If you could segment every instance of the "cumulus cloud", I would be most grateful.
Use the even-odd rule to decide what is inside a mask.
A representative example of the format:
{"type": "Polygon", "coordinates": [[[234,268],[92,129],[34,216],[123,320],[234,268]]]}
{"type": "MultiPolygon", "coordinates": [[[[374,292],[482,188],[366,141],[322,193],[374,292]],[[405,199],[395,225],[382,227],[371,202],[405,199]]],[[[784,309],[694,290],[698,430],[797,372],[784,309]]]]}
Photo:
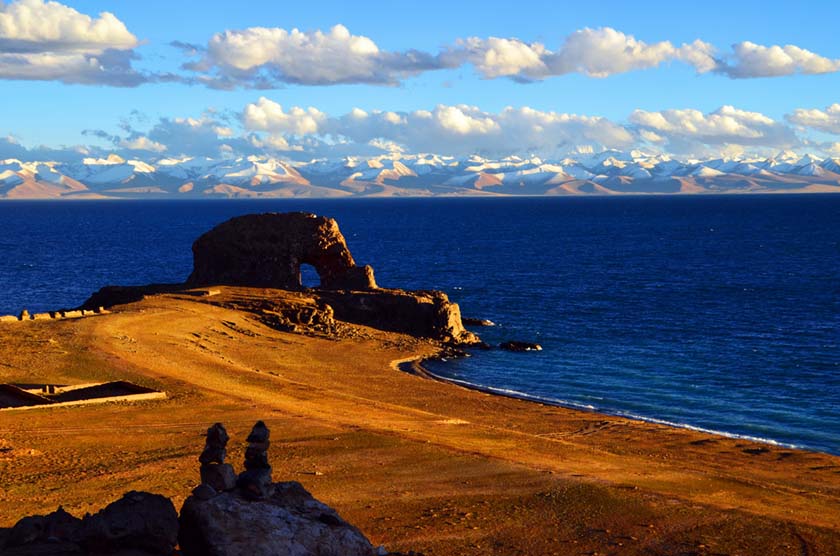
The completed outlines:
{"type": "Polygon", "coordinates": [[[797,109],[790,114],[786,115],[786,119],[793,124],[833,134],[840,134],[840,103],[836,103],[829,106],[824,110],[814,109],[797,109]]]}
{"type": "Polygon", "coordinates": [[[575,73],[597,78],[658,67],[666,63],[679,62],[694,68],[699,74],[712,73],[737,78],[826,73],[840,70],[840,60],[833,60],[796,46],[762,46],[747,41],[734,44],[730,52],[720,52],[712,45],[699,39],[678,45],[667,40],[647,42],[610,27],[580,29],[567,36],[555,50],[539,42],[530,42],[514,37],[471,37],[459,39],[435,52],[415,50],[383,51],[370,37],[352,34],[344,25],[337,25],[328,30],[303,31],[271,27],[254,27],[241,30],[228,30],[214,35],[205,46],[178,42],[171,43],[186,55],[198,59],[185,64],[183,68],[195,73],[184,80],[217,88],[277,88],[285,84],[326,85],[357,83],[395,85],[407,78],[427,71],[457,68],[469,64],[485,79],[507,78],[527,82],[575,73]]]}
{"type": "Polygon", "coordinates": [[[484,78],[508,77],[522,81],[542,80],[548,77],[576,73],[598,78],[603,78],[611,75],[656,67],[664,63],[676,60],[688,63],[701,72],[710,71],[716,64],[713,55],[714,50],[711,45],[699,40],[678,47],[667,41],[648,43],[609,27],[595,29],[585,28],[574,32],[566,38],[557,50],[552,51],[541,43],[527,43],[518,39],[493,37],[487,38],[472,37],[460,40],[443,55],[450,65],[470,62],[484,78]]]}
{"type": "Polygon", "coordinates": [[[760,113],[738,109],[731,106],[724,106],[713,112],[706,113],[693,109],[679,109],[650,112],[638,109],[632,113],[629,119],[640,131],[644,139],[665,144],[671,152],[681,153],[702,151],[702,147],[712,146],[718,149],[728,145],[748,146],[770,148],[791,148],[799,145],[800,141],[789,127],[760,113]]]}
{"type": "Polygon", "coordinates": [[[840,59],[830,59],[794,45],[777,46],[765,46],[746,41],[733,45],[733,51],[731,55],[718,62],[714,70],[734,78],[776,77],[797,74],[822,74],[840,71],[840,59]]]}
{"type": "Polygon", "coordinates": [[[279,132],[297,135],[314,134],[318,132],[320,127],[327,118],[326,114],[313,107],[306,108],[294,107],[285,112],[281,105],[262,96],[257,102],[247,105],[243,114],[243,122],[248,129],[255,130],[279,132]]]}
{"type": "Polygon", "coordinates": [[[33,147],[26,147],[15,137],[10,135],[5,137],[0,136],[0,161],[8,159],[15,159],[25,161],[52,161],[72,163],[81,161],[85,156],[89,156],[94,149],[84,146],[79,145],[70,147],[60,147],[56,148],[42,145],[33,147]]]}
{"type": "Polygon", "coordinates": [[[108,12],[103,12],[96,19],[57,2],[41,0],[17,0],[7,4],[0,3],[0,79],[25,80],[55,80],[67,83],[104,84],[119,86],[136,86],[147,79],[132,68],[132,61],[135,57],[133,50],[138,44],[138,40],[117,17],[108,12]]]}
{"type": "Polygon", "coordinates": [[[289,135],[301,135],[338,142],[350,142],[357,145],[379,146],[388,150],[426,151],[450,154],[471,154],[477,152],[492,154],[509,154],[513,152],[551,151],[585,143],[614,148],[628,147],[635,138],[627,129],[604,118],[509,107],[498,113],[491,113],[470,105],[438,105],[434,109],[405,112],[381,111],[365,111],[357,108],[342,116],[330,117],[315,109],[292,108],[285,112],[277,103],[261,97],[258,102],[246,106],[241,118],[247,131],[289,135]],[[295,113],[299,117],[289,119],[295,113]]]}
{"type": "Polygon", "coordinates": [[[404,77],[440,67],[440,60],[432,55],[414,50],[399,52],[382,51],[371,38],[352,34],[344,25],[336,25],[326,32],[318,30],[310,32],[277,28],[255,27],[242,30],[230,30],[214,35],[203,50],[200,60],[185,64],[184,69],[199,72],[198,80],[214,87],[225,88],[237,87],[270,88],[286,83],[310,85],[329,85],[347,83],[396,84],[404,77]]]}
{"type": "Polygon", "coordinates": [[[161,153],[167,150],[166,146],[158,142],[154,141],[143,135],[139,135],[130,139],[123,139],[119,141],[118,145],[128,150],[139,151],[144,151],[161,153]]]}

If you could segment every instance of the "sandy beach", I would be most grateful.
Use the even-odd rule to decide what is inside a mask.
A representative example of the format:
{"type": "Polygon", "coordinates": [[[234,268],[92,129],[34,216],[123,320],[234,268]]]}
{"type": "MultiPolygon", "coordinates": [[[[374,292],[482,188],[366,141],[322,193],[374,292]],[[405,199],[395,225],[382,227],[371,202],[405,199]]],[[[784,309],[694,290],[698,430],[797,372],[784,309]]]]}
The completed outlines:
{"type": "Polygon", "coordinates": [[[52,511],[60,505],[77,516],[101,508],[128,490],[146,490],[170,496],[178,506],[198,482],[197,458],[207,426],[220,420],[231,433],[231,460],[240,468],[246,431],[260,418],[272,429],[271,461],[275,480],[296,480],[362,530],[374,542],[395,551],[445,555],[474,554],[792,554],[840,554],[840,457],[764,444],[492,395],[401,371],[398,364],[434,356],[439,346],[416,338],[348,324],[340,338],[282,332],[266,326],[251,313],[228,302],[284,295],[279,291],[221,288],[221,295],[206,299],[174,294],[159,295],[117,308],[110,314],[72,320],[0,323],[0,383],[69,384],[125,380],[166,392],[166,400],[0,412],[0,527],[11,527],[21,516],[52,511]]]}

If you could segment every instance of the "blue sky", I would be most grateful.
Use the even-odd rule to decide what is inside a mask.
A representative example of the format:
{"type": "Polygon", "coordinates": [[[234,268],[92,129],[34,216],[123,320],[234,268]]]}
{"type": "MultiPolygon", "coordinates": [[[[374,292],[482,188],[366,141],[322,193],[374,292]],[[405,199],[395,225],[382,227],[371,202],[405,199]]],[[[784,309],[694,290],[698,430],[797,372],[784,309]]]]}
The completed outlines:
{"type": "Polygon", "coordinates": [[[301,157],[350,152],[370,153],[372,144],[411,151],[437,145],[455,152],[515,153],[524,148],[554,154],[583,145],[597,149],[642,147],[687,156],[708,156],[722,152],[769,152],[788,149],[840,156],[840,109],[830,110],[840,99],[840,42],[835,39],[840,7],[836,2],[809,2],[804,7],[785,2],[280,2],[156,1],[132,2],[12,0],[0,4],[0,135],[18,147],[0,148],[0,157],[40,146],[144,156],[274,154],[301,157]],[[336,24],[345,27],[348,40],[338,40],[326,56],[309,43],[305,61],[278,33],[299,29],[307,41],[318,31],[328,34],[336,24]],[[591,76],[616,56],[598,47],[617,37],[634,52],[603,75],[591,76]],[[344,45],[358,38],[393,56],[345,59],[344,45]],[[504,48],[519,52],[504,65],[480,64],[494,47],[491,38],[504,39],[504,48]],[[170,44],[175,41],[207,49],[214,35],[233,32],[214,52],[198,50],[192,57],[170,44]],[[433,60],[418,70],[404,54],[413,50],[433,60]],[[114,53],[123,54],[104,70],[91,70],[85,63],[96,65],[114,53]],[[314,107],[318,113],[290,115],[293,107],[314,107]],[[47,64],[41,56],[61,57],[61,69],[47,64]],[[244,118],[248,105],[260,107],[259,117],[244,118]],[[582,40],[577,50],[563,51],[575,35],[582,40]],[[541,67],[522,65],[538,51],[541,67]],[[190,132],[196,144],[188,148],[174,142],[189,143],[182,131],[190,132]],[[364,119],[347,117],[354,108],[366,112],[364,119]],[[259,51],[252,66],[239,62],[259,51]],[[792,44],[796,51],[767,50],[792,44]],[[738,57],[734,45],[743,45],[745,56],[738,57]],[[200,68],[183,69],[188,62],[199,62],[200,68]],[[267,28],[264,33],[247,33],[255,27],[267,28]],[[237,41],[248,35],[247,49],[237,41]],[[114,16],[100,23],[101,12],[114,16]],[[785,55],[785,67],[774,65],[785,55]],[[402,120],[383,115],[396,112],[402,120]]]}

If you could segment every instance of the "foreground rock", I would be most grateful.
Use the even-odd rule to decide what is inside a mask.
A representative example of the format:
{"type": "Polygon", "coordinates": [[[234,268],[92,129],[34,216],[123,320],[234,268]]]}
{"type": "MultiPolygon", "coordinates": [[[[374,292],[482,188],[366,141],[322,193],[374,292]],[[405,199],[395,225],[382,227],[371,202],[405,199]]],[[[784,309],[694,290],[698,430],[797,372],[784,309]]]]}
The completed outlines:
{"type": "Polygon", "coordinates": [[[234,482],[232,466],[225,463],[228,434],[220,422],[208,428],[204,450],[199,458],[202,482],[185,501],[179,517],[171,501],[160,495],[131,491],[96,514],[79,519],[60,509],[46,516],[24,517],[13,527],[4,541],[0,538],[0,553],[4,556],[70,556],[95,554],[101,556],[172,556],[178,543],[183,556],[372,556],[380,554],[360,531],[345,521],[330,507],[317,500],[297,482],[272,483],[267,451],[270,445],[270,431],[262,421],[257,421],[246,440],[245,469],[234,482]]]}
{"type": "Polygon", "coordinates": [[[300,212],[256,214],[237,217],[221,224],[199,237],[193,245],[194,269],[187,281],[188,286],[216,285],[220,284],[285,289],[301,289],[301,264],[309,264],[315,268],[321,280],[321,287],[328,289],[365,290],[377,288],[371,266],[357,267],[335,219],[300,212]]]}
{"type": "MultiPolygon", "coordinates": [[[[271,433],[263,421],[257,421],[246,440],[245,469],[239,476],[235,489],[219,492],[204,480],[185,502],[181,512],[179,538],[181,552],[186,556],[269,556],[275,555],[324,556],[373,556],[374,549],[367,539],[356,529],[341,519],[333,509],[316,500],[298,482],[272,483],[268,452],[271,433]]],[[[219,450],[228,440],[224,427],[219,422],[209,429],[204,454],[217,461],[224,458],[219,450]]]]}
{"type": "Polygon", "coordinates": [[[1,553],[5,556],[66,555],[87,554],[109,555],[132,554],[139,556],[171,556],[177,543],[178,529],[178,515],[171,501],[163,496],[142,492],[131,491],[95,515],[87,515],[81,520],[60,509],[46,516],[34,516],[23,518],[12,529],[1,553]]]}
{"type": "Polygon", "coordinates": [[[273,556],[277,555],[302,556],[373,556],[377,552],[362,533],[339,517],[335,511],[314,498],[297,481],[273,484],[273,495],[263,500],[252,500],[235,491],[218,494],[206,499],[193,495],[186,500],[181,513],[179,539],[183,556],[273,556]]]}

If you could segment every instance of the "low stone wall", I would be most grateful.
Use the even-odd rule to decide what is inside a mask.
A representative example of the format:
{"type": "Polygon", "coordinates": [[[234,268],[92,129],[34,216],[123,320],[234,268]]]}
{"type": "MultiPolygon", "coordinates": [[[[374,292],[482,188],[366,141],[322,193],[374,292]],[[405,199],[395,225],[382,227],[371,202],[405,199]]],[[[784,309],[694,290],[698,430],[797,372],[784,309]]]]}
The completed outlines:
{"type": "Polygon", "coordinates": [[[165,399],[166,393],[125,381],[114,381],[106,383],[83,384],[79,385],[59,387],[45,384],[41,391],[30,389],[26,389],[10,384],[0,384],[0,411],[35,409],[115,402],[132,402],[165,399]]]}
{"type": "Polygon", "coordinates": [[[62,310],[31,314],[25,308],[18,316],[10,315],[0,315],[0,323],[13,323],[43,320],[55,320],[79,318],[109,313],[104,307],[98,307],[94,309],[62,310]]]}

